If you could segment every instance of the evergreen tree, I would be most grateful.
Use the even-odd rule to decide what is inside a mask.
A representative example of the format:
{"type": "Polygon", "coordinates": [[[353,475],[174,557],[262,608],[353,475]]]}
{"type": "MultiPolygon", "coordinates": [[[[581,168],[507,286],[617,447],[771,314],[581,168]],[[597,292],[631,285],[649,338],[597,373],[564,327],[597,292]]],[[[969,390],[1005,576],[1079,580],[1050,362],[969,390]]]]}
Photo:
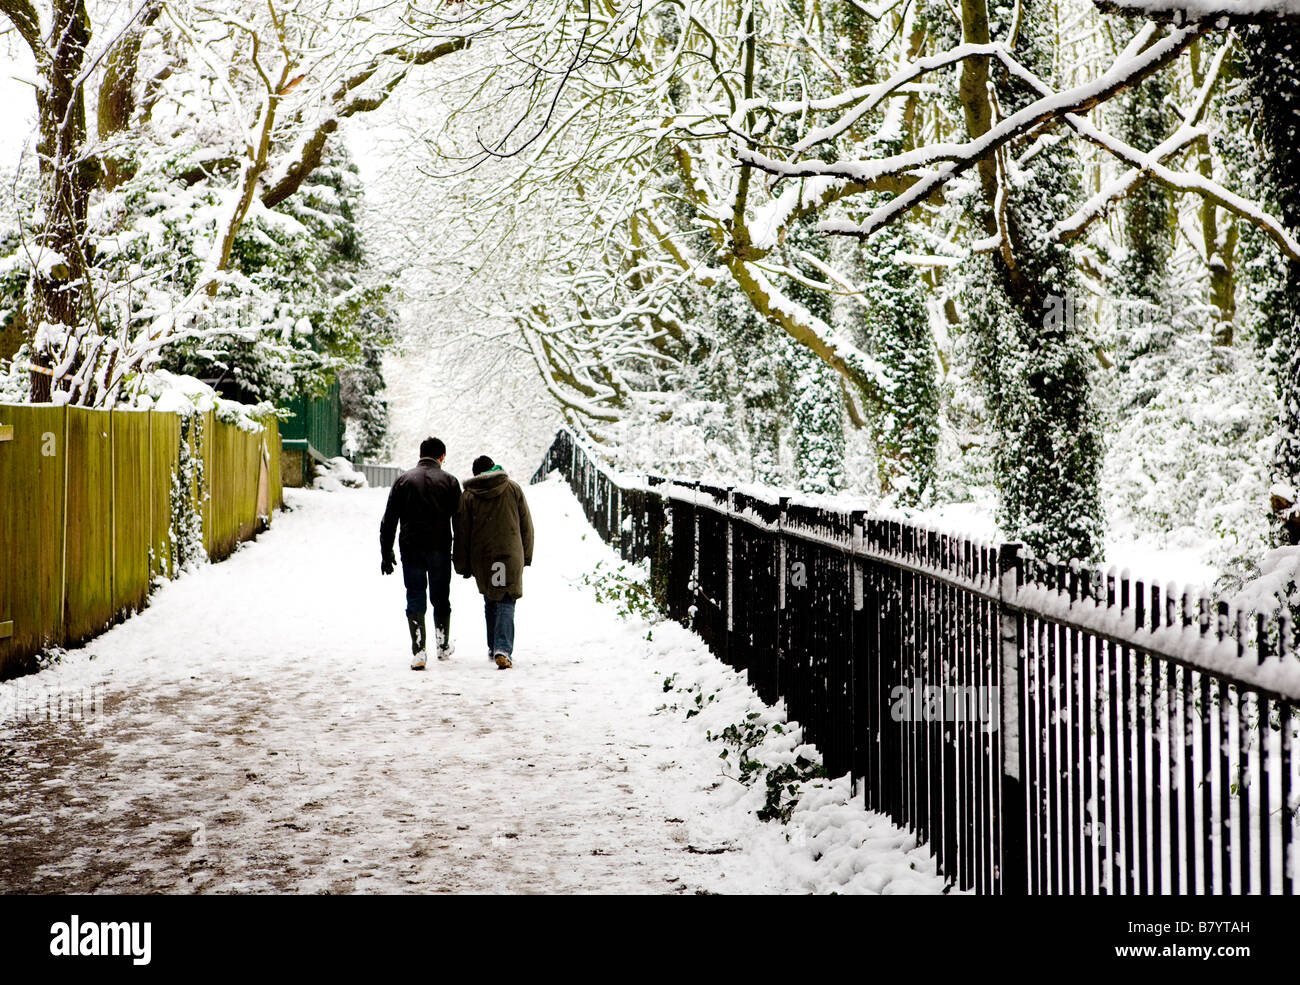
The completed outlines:
{"type": "MultiPolygon", "coordinates": [[[[1124,298],[1138,302],[1147,308],[1158,309],[1169,292],[1169,262],[1172,251],[1171,227],[1173,212],[1168,189],[1154,181],[1147,181],[1129,194],[1124,201],[1122,234],[1123,240],[1117,263],[1117,284],[1124,298]]],[[[1158,73],[1116,98],[1116,136],[1141,150],[1148,150],[1164,138],[1166,128],[1164,103],[1170,91],[1165,73],[1158,73]]]]}
{"type": "MultiPolygon", "coordinates": [[[[1286,24],[1248,28],[1242,35],[1247,86],[1251,95],[1261,158],[1261,177],[1265,190],[1287,229],[1300,228],[1300,61],[1300,28],[1286,24]]],[[[1278,392],[1277,446],[1275,456],[1275,480],[1279,484],[1277,537],[1280,543],[1300,544],[1300,518],[1294,505],[1300,497],[1300,262],[1277,261],[1278,273],[1262,297],[1258,336],[1274,367],[1278,392]]]]}
{"type": "MultiPolygon", "coordinates": [[[[1114,248],[1112,279],[1115,326],[1113,341],[1116,364],[1115,406],[1123,419],[1155,400],[1165,382],[1182,318],[1175,301],[1170,265],[1176,216],[1168,189],[1152,180],[1131,191],[1122,206],[1121,240],[1114,248]]],[[[1165,138],[1165,101],[1170,92],[1166,73],[1159,73],[1116,98],[1114,128],[1121,140],[1143,150],[1149,149],[1165,138]]],[[[1158,435],[1150,435],[1152,440],[1164,440],[1158,435]]]]}
{"type": "MultiPolygon", "coordinates": [[[[888,381],[879,400],[866,402],[863,407],[876,449],[878,488],[887,499],[902,506],[917,506],[932,492],[935,477],[940,403],[932,341],[920,278],[914,268],[898,262],[897,255],[908,250],[909,238],[902,225],[888,227],[854,251],[849,267],[862,295],[844,308],[841,316],[855,343],[879,361],[888,381]]],[[[876,82],[878,63],[872,22],[858,4],[846,0],[835,5],[833,19],[847,85],[858,87],[876,82]]],[[[891,144],[874,146],[874,152],[902,151],[913,145],[916,108],[908,97],[904,129],[891,144]]],[[[927,18],[921,14],[912,25],[908,49],[916,53],[927,28],[927,18]]],[[[880,24],[884,39],[908,27],[906,10],[897,13],[897,21],[880,24]]],[[[855,204],[854,211],[867,211],[877,205],[876,196],[868,195],[855,204]]]]}
{"type": "Polygon", "coordinates": [[[866,407],[876,442],[880,491],[901,506],[919,506],[933,490],[937,468],[938,422],[940,407],[940,391],[922,285],[914,269],[898,261],[896,255],[906,249],[907,235],[901,226],[892,226],[882,230],[854,255],[854,273],[863,297],[845,312],[856,341],[882,364],[888,381],[883,402],[866,407]]]}
{"type": "MultiPolygon", "coordinates": [[[[799,488],[804,492],[828,494],[839,491],[845,487],[844,463],[845,443],[843,404],[838,376],[811,352],[780,334],[790,380],[791,398],[787,420],[792,433],[795,456],[794,468],[799,488]]],[[[806,221],[792,227],[785,245],[788,263],[800,276],[813,280],[821,278],[820,270],[799,254],[804,253],[824,260],[830,251],[825,236],[814,232],[806,221]]],[[[787,289],[788,296],[828,324],[832,322],[832,295],[825,291],[793,279],[787,289]]]]}
{"type": "Polygon", "coordinates": [[[388,430],[388,402],[382,395],[385,383],[382,371],[382,347],[369,341],[363,343],[360,363],[345,368],[339,373],[341,409],[345,430],[344,451],[364,459],[370,459],[382,454],[388,430]]]}
{"type": "MultiPolygon", "coordinates": [[[[774,330],[789,381],[790,399],[787,421],[793,443],[795,476],[799,489],[807,493],[832,494],[846,486],[844,413],[840,378],[809,350],[792,342],[787,335],[774,330]]],[[[833,298],[829,292],[811,285],[824,278],[815,261],[826,262],[831,248],[825,236],[815,231],[810,220],[796,221],[789,229],[782,249],[786,266],[796,274],[784,288],[788,297],[828,326],[834,321],[833,298]]],[[[803,47],[794,62],[800,84],[821,87],[830,82],[824,67],[814,62],[803,47]]],[[[790,11],[810,37],[822,37],[822,11],[809,9],[803,0],[792,0],[790,11]]],[[[854,40],[865,36],[856,21],[847,25],[851,35],[846,45],[851,57],[850,76],[855,76],[866,68],[855,55],[861,48],[854,40]]],[[[790,119],[777,129],[778,140],[792,143],[799,138],[790,119]]],[[[788,84],[786,95],[797,98],[799,89],[788,84]]]]}
{"type": "Polygon", "coordinates": [[[383,315],[387,288],[372,286],[365,249],[355,223],[362,192],[358,172],[345,149],[332,145],[325,160],[277,213],[261,212],[241,229],[234,246],[234,266],[255,288],[246,302],[224,310],[223,332],[197,341],[185,341],[166,350],[163,367],[212,381],[227,396],[248,401],[284,401],[302,393],[319,393],[348,365],[365,366],[366,351],[391,339],[392,321],[383,315]]]}
{"type": "MultiPolygon", "coordinates": [[[[1047,557],[1097,559],[1101,556],[1103,523],[1098,483],[1103,447],[1092,403],[1088,353],[1074,312],[1078,278],[1070,251],[1047,235],[1059,214],[1080,198],[1078,156],[1067,141],[1045,141],[1019,172],[999,181],[996,168],[1018,168],[1011,155],[984,164],[982,196],[972,204],[972,211],[990,234],[1000,236],[1005,222],[1007,247],[982,256],[973,265],[965,292],[966,334],[994,430],[993,458],[1000,496],[999,519],[1009,534],[1022,539],[1033,553],[1047,557]],[[1005,189],[1005,202],[999,203],[998,184],[1005,189]]],[[[1045,3],[1033,0],[1020,6],[1021,18],[1014,51],[1039,77],[1053,78],[1045,3]]],[[[1011,114],[1033,96],[1021,80],[997,72],[993,89],[1004,114],[1011,114]]],[[[976,133],[988,128],[977,116],[988,109],[983,92],[967,91],[965,97],[976,133]]],[[[1009,25],[985,23],[973,39],[1007,36],[1009,25]]],[[[977,3],[970,0],[963,6],[978,19],[977,3]]]]}
{"type": "Polygon", "coordinates": [[[714,392],[733,406],[749,449],[750,462],[755,481],[780,483],[781,449],[781,412],[785,396],[783,356],[760,317],[738,292],[718,284],[709,292],[714,300],[712,318],[717,349],[715,355],[714,392]]]}

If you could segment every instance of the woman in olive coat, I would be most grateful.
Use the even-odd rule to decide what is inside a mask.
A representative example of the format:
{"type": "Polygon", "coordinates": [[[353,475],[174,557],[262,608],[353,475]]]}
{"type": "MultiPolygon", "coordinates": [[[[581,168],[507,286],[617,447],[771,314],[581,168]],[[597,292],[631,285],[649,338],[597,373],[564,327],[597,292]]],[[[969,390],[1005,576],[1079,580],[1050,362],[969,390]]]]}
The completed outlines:
{"type": "Polygon", "coordinates": [[[484,599],[489,656],[500,669],[511,669],[514,644],[514,605],[523,593],[523,568],[531,564],[533,549],[533,524],[522,488],[485,454],[474,460],[473,477],[465,481],[455,523],[453,561],[456,572],[464,577],[473,576],[484,599]]]}

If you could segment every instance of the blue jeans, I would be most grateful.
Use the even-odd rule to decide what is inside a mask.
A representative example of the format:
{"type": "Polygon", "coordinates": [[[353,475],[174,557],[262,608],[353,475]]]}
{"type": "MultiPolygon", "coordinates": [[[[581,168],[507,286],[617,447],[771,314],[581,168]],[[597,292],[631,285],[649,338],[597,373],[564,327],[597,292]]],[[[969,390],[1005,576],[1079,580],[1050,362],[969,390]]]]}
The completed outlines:
{"type": "Polygon", "coordinates": [[[488,649],[491,654],[503,653],[509,655],[513,653],[514,631],[515,599],[508,597],[500,601],[484,599],[488,649]]]}
{"type": "Polygon", "coordinates": [[[451,609],[449,594],[451,578],[451,556],[448,550],[434,550],[427,552],[402,552],[402,569],[407,598],[407,614],[414,616],[423,616],[426,610],[426,591],[434,611],[435,626],[444,627],[448,626],[451,609]]]}

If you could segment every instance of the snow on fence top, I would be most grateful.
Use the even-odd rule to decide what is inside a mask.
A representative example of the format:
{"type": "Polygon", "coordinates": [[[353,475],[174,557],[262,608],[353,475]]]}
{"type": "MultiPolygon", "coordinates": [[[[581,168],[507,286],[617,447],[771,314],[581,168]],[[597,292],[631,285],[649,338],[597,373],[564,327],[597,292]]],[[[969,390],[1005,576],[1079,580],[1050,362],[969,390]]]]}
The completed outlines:
{"type": "Polygon", "coordinates": [[[996,544],[953,531],[934,529],[891,514],[872,513],[858,498],[784,495],[767,487],[737,486],[729,488],[663,477],[631,475],[602,464],[593,444],[566,427],[557,436],[532,481],[540,481],[551,471],[566,467],[591,483],[597,477],[617,490],[653,493],[665,500],[723,513],[733,522],[742,522],[790,538],[804,540],[949,584],[1043,621],[1182,664],[1286,700],[1300,700],[1300,670],[1286,614],[1268,618],[1250,605],[1250,596],[1239,596],[1237,606],[1171,583],[1163,585],[1111,567],[1102,569],[1076,560],[1057,564],[1022,553],[1020,544],[996,544]]]}
{"type": "Polygon", "coordinates": [[[135,408],[175,413],[183,417],[213,412],[217,419],[250,433],[260,433],[264,428],[263,420],[277,413],[274,405],[267,402],[251,405],[223,398],[213,387],[191,376],[172,373],[165,370],[154,370],[141,375],[136,387],[135,408]]]}

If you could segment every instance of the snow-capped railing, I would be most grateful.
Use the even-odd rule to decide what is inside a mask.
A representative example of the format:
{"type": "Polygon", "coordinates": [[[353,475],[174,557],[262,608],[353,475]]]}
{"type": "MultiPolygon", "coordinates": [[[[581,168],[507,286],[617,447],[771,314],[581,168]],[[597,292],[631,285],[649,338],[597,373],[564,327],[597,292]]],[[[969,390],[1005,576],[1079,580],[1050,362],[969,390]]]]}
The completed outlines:
{"type": "Polygon", "coordinates": [[[667,614],[698,632],[721,659],[744,671],[765,701],[784,700],[833,775],[851,771],[869,808],[882,811],[929,843],[942,871],[960,888],[1003,893],[1149,893],[1294,892],[1300,882],[1297,733],[1300,672],[1286,618],[1247,617],[1221,602],[1080,564],[1051,564],[1026,555],[1018,543],[994,544],[833,504],[648,476],[624,476],[604,466],[591,446],[567,429],[558,433],[533,481],[562,472],[598,532],[630,561],[649,561],[655,598],[667,614]]]}

